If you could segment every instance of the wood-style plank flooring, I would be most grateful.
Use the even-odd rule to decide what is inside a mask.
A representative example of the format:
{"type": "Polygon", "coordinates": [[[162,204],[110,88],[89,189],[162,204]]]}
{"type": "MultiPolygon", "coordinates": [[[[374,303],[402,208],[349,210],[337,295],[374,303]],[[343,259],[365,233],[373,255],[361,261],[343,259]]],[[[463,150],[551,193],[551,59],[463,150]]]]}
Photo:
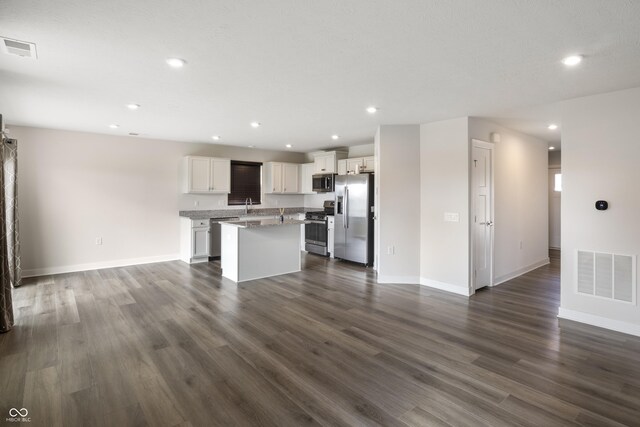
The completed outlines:
{"type": "Polygon", "coordinates": [[[17,323],[14,331],[0,336],[0,424],[4,423],[10,408],[28,408],[32,426],[127,426],[370,425],[495,426],[640,425],[640,339],[556,319],[559,302],[559,264],[556,256],[551,264],[495,288],[480,291],[469,299],[415,285],[377,285],[372,270],[311,255],[304,257],[305,269],[299,273],[237,285],[221,277],[218,262],[189,266],[180,261],[35,278],[15,291],[17,323]]]}

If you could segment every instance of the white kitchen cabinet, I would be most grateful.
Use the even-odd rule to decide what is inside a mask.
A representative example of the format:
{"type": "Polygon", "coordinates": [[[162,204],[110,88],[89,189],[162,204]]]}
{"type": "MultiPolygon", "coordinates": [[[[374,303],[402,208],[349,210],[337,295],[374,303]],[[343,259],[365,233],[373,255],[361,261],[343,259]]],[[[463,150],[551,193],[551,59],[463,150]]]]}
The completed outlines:
{"type": "Polygon", "coordinates": [[[338,174],[341,175],[352,174],[358,172],[375,172],[375,156],[370,156],[369,157],[353,158],[349,158],[338,162],[338,174]],[[343,165],[340,164],[344,161],[343,165]]]}
{"type": "Polygon", "coordinates": [[[347,175],[347,161],[346,159],[342,159],[337,162],[338,166],[337,165],[338,169],[337,175],[347,175]]]}
{"type": "Polygon", "coordinates": [[[318,155],[314,158],[315,170],[315,174],[335,173],[336,169],[337,169],[336,164],[336,160],[335,153],[331,152],[322,155],[318,155]]]}
{"type": "Polygon", "coordinates": [[[263,166],[263,180],[264,192],[268,194],[299,194],[299,171],[300,165],[291,163],[269,162],[263,166]]]}
{"type": "Polygon", "coordinates": [[[337,164],[338,161],[347,157],[347,151],[330,151],[328,152],[318,152],[314,153],[314,169],[316,174],[320,174],[337,173],[338,169],[337,164]]]}
{"type": "Polygon", "coordinates": [[[299,193],[299,173],[300,165],[296,164],[285,163],[283,164],[282,191],[284,193],[299,193]]]}
{"type": "Polygon", "coordinates": [[[363,168],[363,158],[350,158],[352,159],[347,159],[347,172],[350,173],[359,173],[363,168]]]}
{"type": "Polygon", "coordinates": [[[363,170],[367,172],[374,172],[375,170],[375,158],[374,156],[370,156],[368,157],[364,157],[363,160],[363,165],[364,169],[363,170]]]}
{"type": "Polygon", "coordinates": [[[315,163],[308,163],[300,165],[300,193],[307,194],[315,194],[312,189],[313,186],[312,177],[314,173],[314,169],[315,163]]]}
{"type": "MultiPolygon", "coordinates": [[[[305,251],[306,253],[305,231],[305,224],[301,224],[301,234],[300,247],[301,251],[305,251]]],[[[304,220],[307,218],[306,217],[305,213],[298,213],[296,219],[300,220],[304,220]]]]}
{"type": "Polygon", "coordinates": [[[188,218],[180,217],[181,229],[181,242],[180,259],[188,263],[208,262],[210,254],[210,225],[208,219],[196,220],[192,220],[188,218]]]}
{"type": "Polygon", "coordinates": [[[184,193],[213,194],[230,193],[230,159],[190,156],[185,157],[185,180],[184,193]]]}
{"type": "Polygon", "coordinates": [[[327,231],[328,229],[327,238],[327,250],[331,258],[334,258],[335,233],[335,217],[332,215],[327,215],[327,231]]]}

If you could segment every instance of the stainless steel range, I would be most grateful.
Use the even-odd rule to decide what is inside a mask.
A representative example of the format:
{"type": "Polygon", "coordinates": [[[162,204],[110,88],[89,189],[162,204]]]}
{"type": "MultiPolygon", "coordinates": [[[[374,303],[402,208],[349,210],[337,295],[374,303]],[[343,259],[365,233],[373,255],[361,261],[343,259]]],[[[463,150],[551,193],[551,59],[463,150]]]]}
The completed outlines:
{"type": "Polygon", "coordinates": [[[324,202],[324,210],[315,212],[307,212],[305,218],[308,222],[305,226],[305,248],[308,252],[324,256],[329,256],[328,247],[328,222],[327,215],[333,215],[334,211],[334,200],[328,200],[324,202]]]}

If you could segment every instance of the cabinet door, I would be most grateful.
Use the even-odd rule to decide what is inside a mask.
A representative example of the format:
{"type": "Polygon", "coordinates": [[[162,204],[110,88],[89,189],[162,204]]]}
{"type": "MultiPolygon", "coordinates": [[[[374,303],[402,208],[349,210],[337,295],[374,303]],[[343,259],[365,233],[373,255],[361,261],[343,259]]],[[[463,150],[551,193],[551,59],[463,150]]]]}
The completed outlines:
{"type": "Polygon", "coordinates": [[[192,229],[192,258],[209,257],[209,227],[198,227],[192,229]]]}
{"type": "Polygon", "coordinates": [[[363,163],[362,158],[351,158],[353,159],[348,159],[346,160],[346,164],[347,172],[350,173],[355,173],[360,171],[363,167],[363,163]]]}
{"type": "Polygon", "coordinates": [[[365,171],[375,171],[375,157],[373,156],[369,156],[371,157],[366,157],[362,160],[364,160],[364,166],[363,166],[365,171]]]}
{"type": "Polygon", "coordinates": [[[209,192],[211,187],[211,167],[209,158],[199,157],[188,157],[188,192],[209,192]]]}
{"type": "Polygon", "coordinates": [[[273,163],[272,166],[272,172],[271,170],[272,176],[271,175],[272,183],[272,192],[277,193],[281,193],[283,190],[282,182],[283,180],[283,163],[273,163]]]}
{"type": "Polygon", "coordinates": [[[312,179],[313,173],[314,175],[315,166],[312,162],[307,164],[302,164],[300,171],[300,192],[305,194],[312,193],[312,185],[313,187],[312,179]]]}
{"type": "Polygon", "coordinates": [[[338,160],[338,170],[337,174],[340,175],[347,175],[347,160],[345,159],[341,159],[343,160],[338,160]]]}
{"type": "Polygon", "coordinates": [[[219,192],[230,193],[230,159],[223,159],[211,158],[211,191],[219,192]]]}
{"type": "Polygon", "coordinates": [[[299,193],[298,185],[299,179],[298,180],[299,172],[299,166],[296,164],[283,164],[283,193],[299,193]]]}
{"type": "Polygon", "coordinates": [[[315,173],[318,174],[326,173],[326,156],[324,155],[320,155],[315,157],[314,162],[315,169],[315,173]]]}

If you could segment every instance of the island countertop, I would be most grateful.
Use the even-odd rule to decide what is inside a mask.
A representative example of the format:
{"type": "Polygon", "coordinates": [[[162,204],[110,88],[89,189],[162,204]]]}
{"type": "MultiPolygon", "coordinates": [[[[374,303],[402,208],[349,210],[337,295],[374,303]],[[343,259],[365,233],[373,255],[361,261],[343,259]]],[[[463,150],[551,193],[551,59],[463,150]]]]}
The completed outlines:
{"type": "Polygon", "coordinates": [[[302,220],[288,219],[281,221],[279,219],[265,218],[266,219],[248,220],[224,221],[220,221],[220,225],[228,225],[240,228],[255,228],[266,227],[283,226],[300,225],[305,224],[309,221],[302,220]]]}

